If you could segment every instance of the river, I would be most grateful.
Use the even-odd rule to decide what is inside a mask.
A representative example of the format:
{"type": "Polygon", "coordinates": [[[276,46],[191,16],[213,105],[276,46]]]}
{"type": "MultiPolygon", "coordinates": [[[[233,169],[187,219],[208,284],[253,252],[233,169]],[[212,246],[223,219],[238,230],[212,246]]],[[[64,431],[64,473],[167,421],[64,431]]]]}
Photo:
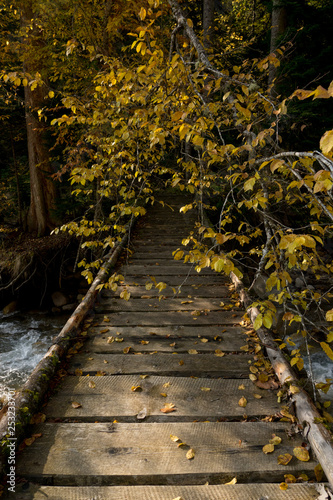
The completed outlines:
{"type": "Polygon", "coordinates": [[[17,389],[23,385],[37,364],[47,351],[52,344],[54,338],[61,330],[67,319],[67,316],[56,316],[40,312],[26,313],[16,312],[16,313],[5,315],[0,312],[0,400],[2,400],[6,392],[10,389],[17,389]]]}

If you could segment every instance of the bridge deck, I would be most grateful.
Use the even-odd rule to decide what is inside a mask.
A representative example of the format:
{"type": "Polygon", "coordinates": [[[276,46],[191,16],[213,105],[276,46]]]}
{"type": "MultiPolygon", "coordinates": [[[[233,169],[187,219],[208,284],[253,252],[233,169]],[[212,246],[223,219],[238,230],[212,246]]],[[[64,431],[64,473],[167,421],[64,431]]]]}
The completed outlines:
{"type": "Polygon", "coordinates": [[[303,445],[304,441],[286,408],[277,403],[277,385],[261,360],[253,332],[243,321],[239,303],[229,282],[210,270],[204,270],[199,276],[192,267],[172,260],[172,251],[181,246],[181,241],[191,228],[191,216],[177,214],[180,200],[174,199],[174,212],[159,205],[152,209],[139,229],[134,242],[134,252],[121,269],[132,297],[127,302],[105,292],[96,307],[96,315],[84,328],[87,341],[70,359],[67,375],[44,409],[46,420],[32,427],[34,442],[23,449],[18,461],[17,474],[24,480],[15,498],[27,500],[53,499],[100,500],[201,500],[266,499],[310,500],[318,497],[315,486],[307,484],[289,484],[287,492],[279,488],[287,473],[299,478],[302,473],[313,479],[316,462],[314,457],[304,463],[294,456],[287,465],[278,464],[279,456],[293,453],[293,449],[303,445]],[[155,287],[147,291],[145,284],[151,282],[150,275],[168,284],[160,300],[155,287]],[[262,448],[277,436],[282,440],[271,453],[264,453],[262,448]],[[269,379],[260,387],[248,379],[251,372],[269,379]],[[288,417],[281,421],[283,413],[288,417]]]}

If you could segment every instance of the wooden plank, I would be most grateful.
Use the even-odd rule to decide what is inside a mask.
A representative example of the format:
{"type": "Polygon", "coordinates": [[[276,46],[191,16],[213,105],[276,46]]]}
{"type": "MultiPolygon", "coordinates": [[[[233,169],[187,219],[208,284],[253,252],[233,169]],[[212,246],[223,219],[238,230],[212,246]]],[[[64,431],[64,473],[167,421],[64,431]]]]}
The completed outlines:
{"type": "Polygon", "coordinates": [[[130,293],[132,298],[140,297],[143,295],[148,295],[156,297],[162,296],[165,297],[176,297],[185,299],[186,298],[190,299],[194,297],[217,297],[222,299],[229,296],[234,291],[227,285],[218,283],[202,285],[182,285],[179,289],[178,287],[174,290],[169,286],[159,294],[158,290],[154,287],[150,290],[148,292],[143,283],[141,286],[127,285],[129,286],[118,286],[118,289],[116,293],[104,291],[102,293],[103,298],[119,296],[122,291],[126,289],[130,293]]]}
{"type": "Polygon", "coordinates": [[[241,381],[237,379],[225,380],[150,376],[144,379],[137,375],[125,376],[85,377],[67,377],[62,384],[61,391],[50,399],[45,412],[48,418],[69,418],[88,421],[118,419],[126,417],[128,421],[135,421],[138,414],[146,421],[174,420],[181,421],[199,419],[203,420],[223,418],[242,418],[245,412],[248,417],[270,415],[276,414],[280,410],[275,393],[258,389],[250,380],[241,381]],[[171,402],[176,405],[176,411],[165,415],[160,410],[166,402],[171,402]],[[241,397],[245,397],[248,402],[246,408],[240,407],[238,403],[241,397]],[[73,408],[72,402],[79,402],[82,406],[78,408],[73,408]],[[140,387],[139,391],[133,391],[132,387],[140,387]]]}
{"type": "Polygon", "coordinates": [[[138,275],[141,276],[151,276],[157,274],[167,276],[172,276],[176,275],[181,276],[186,276],[190,273],[192,275],[196,276],[199,274],[201,276],[219,276],[220,281],[222,276],[209,268],[203,268],[198,274],[197,272],[194,265],[175,262],[176,263],[165,265],[158,265],[154,264],[156,263],[143,265],[137,264],[124,265],[121,269],[121,273],[125,275],[129,275],[134,276],[138,275]]]}
{"type": "MultiPolygon", "coordinates": [[[[135,342],[143,339],[151,341],[157,340],[161,337],[170,342],[176,341],[177,343],[183,339],[190,338],[194,341],[200,338],[208,338],[210,342],[214,342],[214,337],[218,337],[221,341],[217,340],[220,349],[225,352],[232,351],[230,352],[238,351],[245,343],[244,328],[237,326],[229,326],[224,327],[214,326],[202,326],[198,329],[196,325],[190,326],[180,326],[176,325],[163,327],[153,327],[149,328],[145,327],[129,326],[111,327],[101,321],[90,328],[89,333],[95,345],[90,350],[98,352],[106,352],[105,342],[109,336],[124,338],[124,341],[135,342]]],[[[156,351],[154,347],[151,351],[156,351]]],[[[118,345],[122,346],[122,342],[118,345]]]]}
{"type": "Polygon", "coordinates": [[[290,484],[287,491],[282,491],[278,484],[253,484],[186,486],[179,485],[175,486],[99,486],[74,487],[39,486],[25,483],[23,488],[17,485],[18,489],[19,500],[123,500],[171,500],[179,497],[185,500],[266,500],[316,500],[319,496],[315,485],[309,484],[290,484]]]}
{"type": "MultiPolygon", "coordinates": [[[[123,337],[125,342],[130,343],[132,352],[151,352],[155,351],[169,353],[177,352],[178,353],[186,353],[190,350],[196,349],[199,353],[213,352],[217,349],[228,352],[233,352],[240,351],[240,347],[246,345],[246,340],[245,336],[235,341],[229,334],[228,342],[220,336],[215,341],[213,336],[207,337],[203,336],[185,339],[177,338],[177,340],[171,339],[155,339],[154,335],[147,337],[147,334],[142,337],[132,338],[125,332],[123,337]]],[[[123,342],[113,341],[110,337],[117,339],[119,331],[115,330],[115,335],[109,334],[95,335],[85,343],[85,350],[96,353],[122,353],[124,348],[123,342]]]]}
{"type": "Polygon", "coordinates": [[[290,424],[282,423],[250,422],[244,423],[178,423],[61,423],[55,424],[47,423],[36,426],[35,432],[43,434],[33,444],[23,450],[21,459],[17,465],[17,473],[30,481],[38,479],[42,484],[52,480],[54,485],[88,485],[125,484],[129,485],[152,484],[176,484],[183,480],[188,484],[200,484],[204,481],[222,481],[236,477],[239,483],[251,479],[251,482],[266,481],[283,481],[285,473],[297,474],[304,471],[311,476],[316,463],[313,459],[307,462],[300,462],[294,457],[287,466],[277,464],[277,458],[280,454],[293,453],[293,448],[302,444],[302,436],[288,439],[286,433],[290,428],[290,424]],[[273,434],[280,436],[283,440],[274,453],[264,454],[262,448],[272,438],[273,434]],[[188,445],[180,447],[170,439],[170,435],[178,436],[181,441],[188,445]],[[195,457],[191,460],[186,459],[186,453],[190,447],[195,451],[195,457]]]}
{"type": "MultiPolygon", "coordinates": [[[[157,282],[163,282],[172,287],[183,285],[192,285],[199,287],[207,285],[226,284],[226,282],[223,277],[223,276],[216,273],[206,276],[203,274],[194,274],[190,276],[184,275],[173,275],[167,276],[159,274],[157,269],[157,271],[151,275],[154,277],[157,282]]],[[[131,285],[139,285],[144,286],[148,283],[152,283],[151,279],[148,275],[143,277],[139,275],[133,275],[129,273],[125,276],[124,284],[131,285]]],[[[121,269],[119,272],[121,273],[121,269]]]]}
{"type": "Polygon", "coordinates": [[[150,311],[144,314],[137,312],[119,312],[106,315],[110,320],[110,325],[115,326],[150,326],[161,325],[165,326],[170,325],[181,325],[185,326],[202,325],[227,325],[240,323],[243,313],[230,311],[215,311],[207,312],[203,311],[200,315],[192,315],[191,312],[158,312],[150,311]]]}
{"type": "MultiPolygon", "coordinates": [[[[248,377],[249,371],[248,366],[252,357],[244,354],[236,355],[229,354],[222,357],[218,357],[212,354],[200,354],[196,355],[184,354],[147,354],[137,355],[129,353],[125,355],[123,354],[108,354],[87,353],[83,354],[76,354],[70,365],[70,373],[74,373],[77,369],[82,371],[83,375],[93,375],[100,371],[106,374],[148,374],[173,375],[177,373],[184,376],[199,376],[203,377],[208,375],[216,377],[234,378],[239,377],[248,377]]],[[[131,343],[123,343],[124,348],[129,347],[131,343]]]]}
{"type": "Polygon", "coordinates": [[[101,299],[99,302],[98,307],[103,307],[105,311],[120,312],[130,312],[165,311],[197,311],[195,310],[220,311],[223,315],[224,309],[223,309],[225,303],[230,307],[233,305],[233,312],[243,309],[234,305],[230,299],[224,297],[223,306],[221,306],[221,299],[207,298],[188,299],[178,298],[166,298],[160,301],[158,297],[152,297],[149,292],[138,298],[134,298],[129,301],[117,298],[101,299]]]}

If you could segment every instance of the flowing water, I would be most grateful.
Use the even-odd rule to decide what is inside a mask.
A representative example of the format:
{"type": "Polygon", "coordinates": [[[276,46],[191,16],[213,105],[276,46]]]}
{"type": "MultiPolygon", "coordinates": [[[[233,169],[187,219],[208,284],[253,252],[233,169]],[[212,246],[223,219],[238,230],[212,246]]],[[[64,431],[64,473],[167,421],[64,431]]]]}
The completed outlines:
{"type": "Polygon", "coordinates": [[[47,351],[52,344],[54,339],[61,330],[67,319],[64,315],[59,317],[36,312],[32,313],[24,313],[17,312],[12,314],[4,315],[0,312],[0,400],[2,400],[5,393],[9,390],[17,389],[21,387],[27,379],[37,364],[47,351]]]}

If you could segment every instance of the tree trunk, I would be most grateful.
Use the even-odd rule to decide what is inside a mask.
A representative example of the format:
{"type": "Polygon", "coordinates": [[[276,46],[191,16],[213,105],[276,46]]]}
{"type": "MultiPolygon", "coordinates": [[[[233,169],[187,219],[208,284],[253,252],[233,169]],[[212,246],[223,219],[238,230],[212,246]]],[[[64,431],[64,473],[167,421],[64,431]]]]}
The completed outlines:
{"type": "Polygon", "coordinates": [[[214,31],[214,22],[215,4],[215,0],[203,0],[203,32],[204,48],[209,49],[212,42],[214,31]]]}
{"type": "MultiPolygon", "coordinates": [[[[270,53],[273,53],[277,49],[282,36],[285,33],[287,25],[287,16],[286,7],[282,5],[282,0],[273,0],[271,24],[270,53]]],[[[277,67],[270,63],[269,74],[269,85],[272,85],[277,76],[277,67]]],[[[271,90],[272,96],[277,95],[277,89],[275,83],[271,90]]]]}
{"type": "MultiPolygon", "coordinates": [[[[45,98],[47,95],[47,88],[45,83],[38,85],[33,91],[29,85],[24,87],[28,154],[29,161],[30,187],[31,196],[27,222],[27,227],[30,232],[36,232],[39,237],[46,234],[55,227],[56,223],[53,211],[55,207],[56,191],[55,185],[51,177],[53,172],[50,164],[49,149],[45,141],[46,133],[46,126],[38,117],[38,110],[45,105],[45,98]]],[[[38,56],[42,44],[39,29],[34,22],[33,6],[31,1],[23,1],[21,11],[21,20],[22,26],[27,32],[24,45],[23,65],[24,71],[33,76],[37,72],[42,73],[42,57],[38,56]]]]}

